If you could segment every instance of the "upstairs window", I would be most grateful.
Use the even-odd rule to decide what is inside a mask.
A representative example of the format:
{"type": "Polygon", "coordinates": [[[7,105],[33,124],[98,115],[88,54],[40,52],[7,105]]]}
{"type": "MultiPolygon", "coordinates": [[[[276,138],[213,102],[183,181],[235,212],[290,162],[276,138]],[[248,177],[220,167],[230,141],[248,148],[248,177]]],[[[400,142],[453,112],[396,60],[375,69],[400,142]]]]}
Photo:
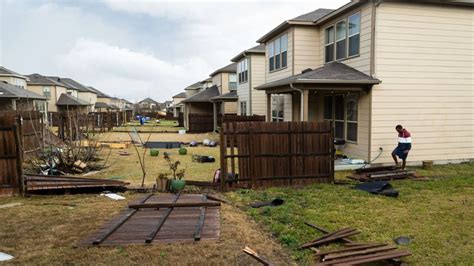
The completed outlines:
{"type": "Polygon", "coordinates": [[[336,24],[336,60],[342,59],[346,57],[346,21],[341,21],[336,24]]]}
{"type": "Polygon", "coordinates": [[[43,96],[47,98],[48,99],[52,98],[51,97],[51,88],[48,86],[43,86],[42,88],[42,92],[43,96]]]}
{"type": "Polygon", "coordinates": [[[244,59],[238,63],[238,82],[240,83],[244,83],[248,81],[248,58],[246,58],[244,59]]]}
{"type": "Polygon", "coordinates": [[[237,88],[237,77],[235,73],[231,73],[230,75],[229,73],[229,90],[236,90],[237,88]]]}
{"type": "Polygon", "coordinates": [[[353,56],[359,54],[360,42],[360,13],[357,13],[352,15],[348,17],[349,28],[348,32],[349,46],[349,56],[353,56]]]}
{"type": "Polygon", "coordinates": [[[334,27],[332,26],[328,28],[327,28],[325,32],[325,62],[330,62],[334,60],[334,27]]]}
{"type": "Polygon", "coordinates": [[[288,42],[288,38],[287,34],[285,34],[268,44],[268,54],[269,70],[270,72],[276,70],[282,69],[287,67],[287,56],[288,42]]]}
{"type": "Polygon", "coordinates": [[[326,28],[325,33],[325,62],[331,62],[335,60],[341,60],[350,57],[358,55],[360,51],[360,23],[361,17],[360,12],[358,12],[341,21],[337,22],[336,24],[326,28]]]}

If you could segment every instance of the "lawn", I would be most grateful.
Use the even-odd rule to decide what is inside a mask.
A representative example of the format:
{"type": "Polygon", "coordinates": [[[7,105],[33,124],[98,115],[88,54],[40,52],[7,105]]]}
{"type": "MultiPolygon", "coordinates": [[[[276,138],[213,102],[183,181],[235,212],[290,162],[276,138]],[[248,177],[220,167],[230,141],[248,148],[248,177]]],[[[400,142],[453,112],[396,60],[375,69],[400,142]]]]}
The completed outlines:
{"type": "MultiPolygon", "coordinates": [[[[314,263],[313,251],[298,251],[299,245],[320,236],[320,233],[306,226],[303,222],[309,222],[333,230],[348,227],[357,228],[362,232],[353,239],[363,242],[376,242],[393,243],[393,239],[399,236],[409,236],[412,241],[409,245],[401,247],[412,252],[413,256],[406,259],[409,263],[427,265],[434,264],[471,264],[474,260],[474,186],[474,163],[465,163],[458,165],[449,165],[437,166],[431,171],[418,169],[418,173],[431,177],[429,181],[420,181],[404,180],[391,182],[400,193],[399,198],[391,198],[373,195],[365,192],[352,189],[353,184],[343,185],[317,184],[302,188],[273,188],[262,191],[243,190],[227,193],[229,197],[239,205],[249,215],[262,225],[278,239],[282,245],[290,250],[293,259],[302,264],[314,263]],[[270,200],[278,196],[286,201],[281,207],[266,207],[258,209],[248,208],[247,204],[255,201],[270,200]]],[[[347,172],[337,172],[337,179],[343,179],[347,172]]]]}
{"type": "Polygon", "coordinates": [[[128,123],[124,126],[118,127],[114,127],[114,131],[120,131],[127,130],[131,131],[135,128],[136,130],[151,131],[177,131],[185,128],[181,127],[178,127],[178,122],[175,120],[159,120],[159,123],[154,120],[149,120],[151,121],[147,121],[144,125],[140,125],[140,123],[136,121],[135,121],[128,123]]]}

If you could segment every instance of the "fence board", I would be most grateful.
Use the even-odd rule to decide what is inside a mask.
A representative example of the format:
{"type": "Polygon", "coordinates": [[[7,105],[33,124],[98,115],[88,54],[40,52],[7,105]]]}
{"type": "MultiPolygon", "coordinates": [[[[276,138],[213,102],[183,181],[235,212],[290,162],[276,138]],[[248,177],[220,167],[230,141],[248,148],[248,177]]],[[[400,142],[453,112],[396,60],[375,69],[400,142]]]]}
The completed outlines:
{"type": "Polygon", "coordinates": [[[227,175],[222,173],[231,173],[231,177],[238,174],[237,187],[243,187],[254,188],[276,186],[304,185],[319,182],[333,182],[333,149],[332,128],[329,122],[318,123],[314,122],[283,122],[279,123],[267,122],[227,122],[223,124],[221,132],[221,173],[222,190],[232,187],[235,183],[226,182],[227,175]],[[237,158],[238,172],[234,166],[234,162],[237,158]],[[229,170],[229,159],[231,166],[229,170]]]}

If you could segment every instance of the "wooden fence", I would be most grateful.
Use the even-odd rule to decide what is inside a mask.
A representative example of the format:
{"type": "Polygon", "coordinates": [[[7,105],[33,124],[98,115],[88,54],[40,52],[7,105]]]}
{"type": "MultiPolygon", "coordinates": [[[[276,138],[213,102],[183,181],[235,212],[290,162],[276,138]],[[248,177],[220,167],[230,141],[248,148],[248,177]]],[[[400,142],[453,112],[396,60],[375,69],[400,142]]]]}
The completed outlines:
{"type": "Polygon", "coordinates": [[[213,114],[189,114],[189,126],[188,131],[193,133],[212,132],[214,128],[213,114]]]}
{"type": "Polygon", "coordinates": [[[16,125],[18,128],[18,130],[22,144],[23,155],[26,156],[30,154],[35,153],[41,150],[44,146],[44,131],[43,116],[40,112],[36,111],[2,111],[0,114],[0,126],[5,127],[12,127],[16,125]]]}
{"type": "Polygon", "coordinates": [[[18,125],[14,125],[9,127],[4,126],[0,126],[0,196],[7,196],[21,193],[23,189],[22,174],[22,158],[20,134],[18,125]]]}
{"type": "Polygon", "coordinates": [[[317,123],[313,122],[234,122],[224,122],[220,135],[221,171],[221,189],[225,191],[233,187],[257,188],[261,187],[302,185],[323,182],[332,182],[334,177],[333,144],[333,137],[332,128],[329,122],[317,123]]]}

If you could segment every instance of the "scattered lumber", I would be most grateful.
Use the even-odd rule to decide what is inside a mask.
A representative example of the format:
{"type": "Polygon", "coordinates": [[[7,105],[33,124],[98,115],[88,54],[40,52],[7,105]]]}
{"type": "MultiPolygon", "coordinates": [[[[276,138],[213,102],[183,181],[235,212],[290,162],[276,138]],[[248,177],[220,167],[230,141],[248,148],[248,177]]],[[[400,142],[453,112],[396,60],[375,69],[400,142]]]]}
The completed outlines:
{"type": "Polygon", "coordinates": [[[367,263],[371,262],[382,261],[386,260],[399,258],[412,255],[410,254],[412,253],[405,251],[388,250],[390,251],[386,251],[376,252],[369,254],[357,254],[353,256],[345,257],[338,258],[325,261],[319,263],[316,265],[355,265],[367,263]]]}
{"type": "Polygon", "coordinates": [[[381,167],[377,167],[363,168],[357,169],[349,176],[347,178],[363,182],[382,181],[386,181],[398,179],[426,179],[417,175],[416,175],[415,171],[403,170],[396,166],[383,166],[381,167]]]}
{"type": "MultiPolygon", "coordinates": [[[[305,222],[305,226],[306,225],[315,229],[321,231],[321,232],[326,234],[330,232],[330,231],[326,229],[316,225],[309,223],[305,222]]],[[[352,243],[352,240],[351,240],[347,238],[341,238],[341,242],[342,241],[346,243],[352,243]]]]}
{"type": "Polygon", "coordinates": [[[230,201],[219,197],[215,195],[210,194],[206,194],[207,199],[214,200],[212,201],[217,201],[229,204],[231,203],[230,201]]]}
{"type": "Polygon", "coordinates": [[[96,178],[87,178],[71,176],[60,176],[38,175],[25,175],[24,177],[26,192],[62,189],[89,188],[123,188],[130,183],[127,183],[122,181],[116,180],[96,178]]]}
{"type": "Polygon", "coordinates": [[[129,208],[133,209],[150,208],[156,209],[163,208],[171,208],[192,207],[212,207],[221,206],[220,202],[211,201],[207,201],[205,202],[173,202],[151,203],[145,203],[133,204],[129,205],[129,208]]]}
{"type": "Polygon", "coordinates": [[[267,266],[274,265],[265,258],[261,256],[256,252],[247,246],[243,249],[243,252],[247,254],[258,261],[258,262],[263,263],[261,264],[267,266]]]}
{"type": "Polygon", "coordinates": [[[326,234],[310,242],[304,244],[300,246],[300,249],[304,249],[321,245],[337,241],[341,240],[340,239],[355,235],[361,233],[355,229],[349,228],[345,228],[331,233],[326,234]]]}

